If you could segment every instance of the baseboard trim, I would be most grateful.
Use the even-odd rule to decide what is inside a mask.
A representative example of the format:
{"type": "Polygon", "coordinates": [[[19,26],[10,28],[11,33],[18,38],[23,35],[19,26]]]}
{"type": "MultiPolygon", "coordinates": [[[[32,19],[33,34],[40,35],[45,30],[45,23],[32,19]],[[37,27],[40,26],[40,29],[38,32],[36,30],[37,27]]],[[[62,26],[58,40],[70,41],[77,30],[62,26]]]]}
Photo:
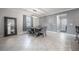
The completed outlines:
{"type": "MultiPolygon", "coordinates": [[[[76,37],[75,36],[74,34],[64,33],[65,34],[72,36],[76,37]]],[[[46,32],[57,33],[63,33],[61,32],[56,32],[52,31],[48,31],[46,32]]]]}

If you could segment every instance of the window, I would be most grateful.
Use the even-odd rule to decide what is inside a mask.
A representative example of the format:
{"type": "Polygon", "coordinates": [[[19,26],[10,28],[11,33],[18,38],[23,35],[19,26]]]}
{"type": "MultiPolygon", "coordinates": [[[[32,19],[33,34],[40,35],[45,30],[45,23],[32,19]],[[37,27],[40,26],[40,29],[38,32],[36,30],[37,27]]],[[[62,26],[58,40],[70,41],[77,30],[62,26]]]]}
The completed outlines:
{"type": "Polygon", "coordinates": [[[61,15],[57,15],[57,31],[60,32],[67,32],[67,14],[59,14],[61,15]]]}
{"type": "Polygon", "coordinates": [[[30,16],[26,16],[26,25],[27,27],[31,27],[32,23],[32,20],[30,16]]]}
{"type": "Polygon", "coordinates": [[[23,15],[23,31],[26,31],[28,27],[31,27],[33,22],[32,19],[32,17],[30,16],[23,15]]]}

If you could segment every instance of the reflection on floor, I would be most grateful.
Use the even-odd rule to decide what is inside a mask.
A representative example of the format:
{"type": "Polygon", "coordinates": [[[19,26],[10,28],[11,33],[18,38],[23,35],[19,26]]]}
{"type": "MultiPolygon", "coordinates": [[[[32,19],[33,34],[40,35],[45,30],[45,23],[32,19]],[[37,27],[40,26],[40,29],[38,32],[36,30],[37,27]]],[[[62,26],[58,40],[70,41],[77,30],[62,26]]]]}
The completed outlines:
{"type": "Polygon", "coordinates": [[[7,37],[3,38],[0,38],[0,51],[74,51],[72,50],[77,51],[79,50],[79,44],[74,40],[75,38],[76,37],[65,34],[61,33],[60,34],[58,33],[52,33],[48,32],[46,37],[41,37],[43,36],[38,37],[34,37],[27,34],[20,35],[7,37]]]}

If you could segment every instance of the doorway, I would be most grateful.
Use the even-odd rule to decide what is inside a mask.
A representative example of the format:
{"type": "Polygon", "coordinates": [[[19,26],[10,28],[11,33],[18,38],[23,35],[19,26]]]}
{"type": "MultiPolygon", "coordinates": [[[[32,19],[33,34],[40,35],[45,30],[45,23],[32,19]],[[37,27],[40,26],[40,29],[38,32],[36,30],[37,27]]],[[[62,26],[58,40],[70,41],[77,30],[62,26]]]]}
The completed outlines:
{"type": "Polygon", "coordinates": [[[58,15],[57,18],[57,32],[67,32],[67,14],[60,14],[62,15],[58,15]]]}
{"type": "Polygon", "coordinates": [[[17,29],[16,18],[10,17],[4,17],[4,36],[16,35],[17,33],[17,29]]]}

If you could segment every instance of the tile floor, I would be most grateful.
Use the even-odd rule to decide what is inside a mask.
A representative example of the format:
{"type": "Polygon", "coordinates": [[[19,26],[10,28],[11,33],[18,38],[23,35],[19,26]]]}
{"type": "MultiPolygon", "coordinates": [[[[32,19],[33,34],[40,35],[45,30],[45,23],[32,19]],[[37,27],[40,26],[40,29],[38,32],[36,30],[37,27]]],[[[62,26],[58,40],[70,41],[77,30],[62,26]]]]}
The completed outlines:
{"type": "Polygon", "coordinates": [[[1,38],[0,39],[0,51],[78,51],[79,49],[79,44],[78,44],[76,40],[75,42],[75,37],[67,34],[62,33],[58,33],[48,32],[46,37],[41,37],[43,36],[38,37],[34,37],[28,34],[25,34],[12,36],[1,38]]]}

